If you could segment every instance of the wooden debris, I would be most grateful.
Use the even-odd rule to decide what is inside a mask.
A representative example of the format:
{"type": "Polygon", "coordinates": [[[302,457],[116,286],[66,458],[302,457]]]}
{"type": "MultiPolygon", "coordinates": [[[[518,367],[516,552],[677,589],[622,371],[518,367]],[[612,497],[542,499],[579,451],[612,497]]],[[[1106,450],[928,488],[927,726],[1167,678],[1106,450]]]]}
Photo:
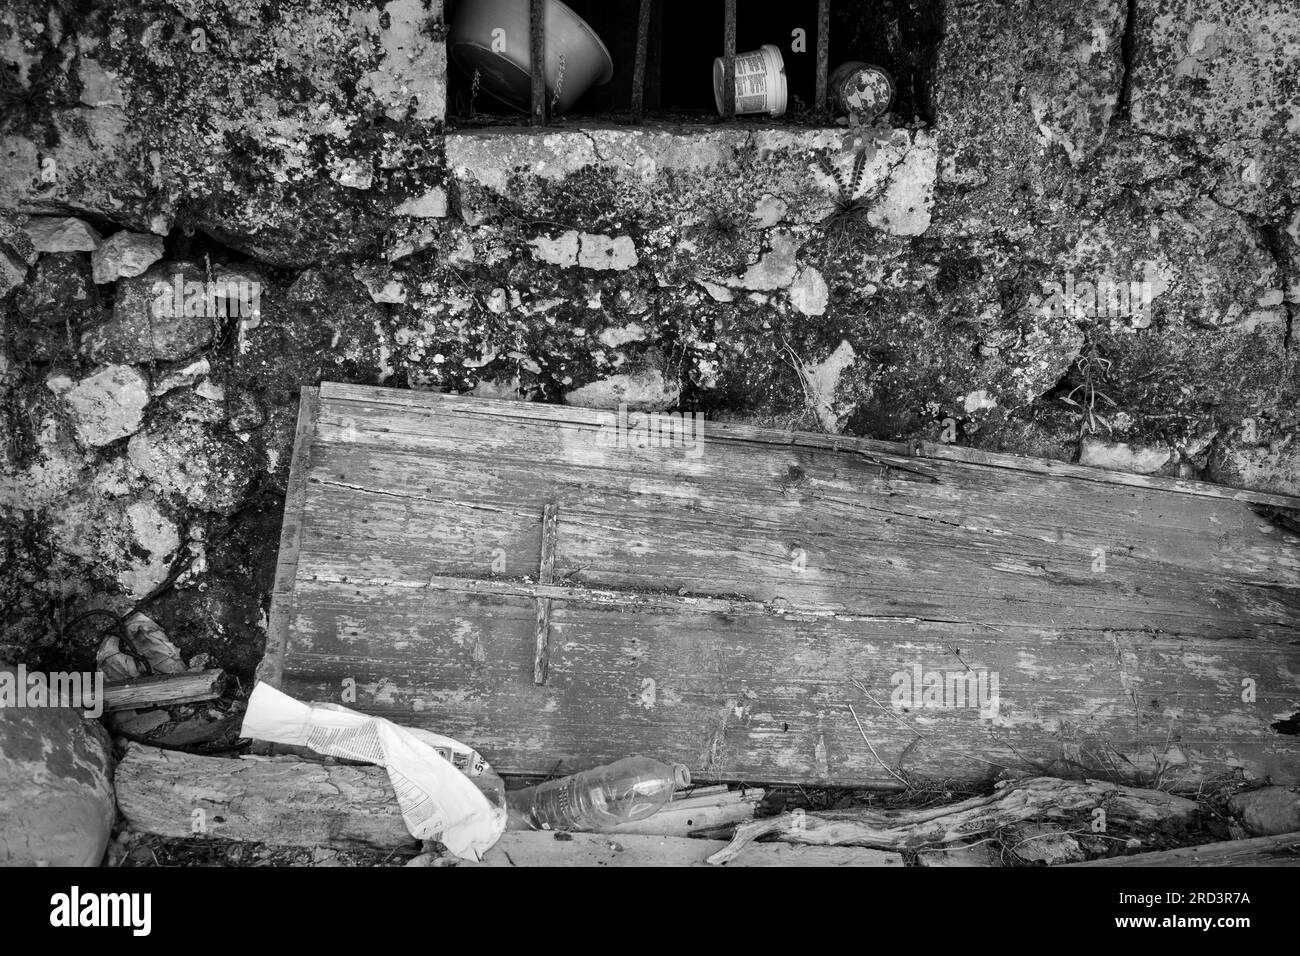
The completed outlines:
{"type": "Polygon", "coordinates": [[[1283,835],[1219,842],[1198,846],[1101,859],[1066,865],[1076,867],[1250,867],[1257,866],[1280,867],[1300,867],[1300,832],[1283,835]]]}
{"type": "Polygon", "coordinates": [[[218,748],[231,746],[238,738],[238,734],[243,718],[239,713],[216,719],[202,717],[192,718],[182,722],[165,734],[150,738],[150,744],[165,748],[214,751],[218,748]]]}
{"type": "Polygon", "coordinates": [[[992,867],[1003,865],[992,843],[988,841],[918,851],[917,864],[922,867],[957,868],[992,867]]]}
{"type": "Polygon", "coordinates": [[[220,669],[207,670],[147,677],[115,684],[106,684],[104,688],[104,708],[106,712],[141,709],[153,707],[210,700],[220,697],[224,687],[225,673],[220,669]]]}
{"type": "Polygon", "coordinates": [[[1026,862],[1054,866],[1084,860],[1086,855],[1073,835],[1057,826],[1030,823],[1012,827],[1002,835],[1004,842],[1017,857],[1026,862]]]}
{"type": "Polygon", "coordinates": [[[722,792],[695,794],[674,800],[656,814],[644,820],[619,825],[610,833],[619,834],[631,833],[668,836],[687,836],[700,831],[712,831],[722,827],[733,827],[753,819],[756,806],[763,800],[765,790],[753,789],[730,791],[722,787],[722,792]]]}
{"type": "Polygon", "coordinates": [[[293,604],[294,584],[298,568],[300,542],[302,535],[302,517],[306,499],[310,458],[319,407],[318,389],[304,388],[301,395],[280,537],[271,606],[268,618],[266,650],[255,674],[256,680],[263,680],[277,687],[281,686],[281,670],[293,604]]]}
{"type": "Polygon", "coordinates": [[[812,814],[796,811],[740,825],[727,848],[710,858],[710,862],[725,863],[759,837],[773,835],[787,842],[824,846],[853,845],[899,850],[954,843],[1028,820],[1060,819],[1068,815],[1087,817],[1092,810],[1102,808],[1109,823],[1153,823],[1159,821],[1189,821],[1200,811],[1196,802],[1161,791],[1129,788],[1101,781],[1072,781],[1044,777],[1015,782],[988,796],[921,810],[883,810],[860,809],[812,814]]]}
{"type": "Polygon", "coordinates": [[[114,733],[138,738],[146,736],[161,727],[171,722],[170,712],[165,709],[153,709],[140,712],[129,710],[114,711],[107,720],[110,730],[114,733]]]}
{"type": "MultiPolygon", "coordinates": [[[[1193,802],[1158,791],[1130,789],[1107,784],[1038,778],[1005,788],[992,796],[920,811],[841,811],[820,815],[791,813],[740,825],[731,843],[685,838],[700,824],[752,812],[762,791],[709,792],[681,799],[640,825],[646,829],[656,818],[670,836],[639,832],[560,835],[547,832],[508,832],[484,862],[489,865],[696,865],[702,862],[748,866],[777,865],[901,866],[898,850],[960,844],[971,837],[1027,819],[1055,819],[1103,808],[1111,823],[1189,822],[1198,810],[1193,802]],[[758,837],[771,834],[781,842],[754,844],[758,837]]],[[[377,767],[323,764],[290,758],[260,759],[207,757],[132,744],[116,770],[118,806],[132,830],[175,838],[203,837],[291,846],[394,850],[415,849],[385,771],[377,767]]],[[[1300,833],[1069,865],[1119,866],[1300,865],[1300,833]]]]}
{"type": "Polygon", "coordinates": [[[132,744],[115,772],[118,807],[133,829],[168,837],[205,837],[292,846],[366,847],[389,850],[416,845],[402,821],[395,794],[384,768],[318,764],[287,757],[265,760],[207,757],[132,744]]]}
{"type": "MultiPolygon", "coordinates": [[[[171,837],[192,837],[196,810],[203,811],[204,835],[226,839],[300,846],[369,847],[388,850],[413,844],[405,827],[386,771],[378,767],[329,764],[286,757],[253,760],[201,756],[132,744],[116,771],[118,804],[134,829],[171,837]]],[[[706,791],[676,800],[654,817],[622,827],[616,836],[662,835],[685,838],[691,831],[750,820],[764,790],[731,791],[702,788],[706,791]]]]}
{"type": "MultiPolygon", "coordinates": [[[[623,867],[704,866],[707,858],[724,848],[722,841],[703,840],[636,834],[602,834],[590,833],[558,834],[546,832],[506,832],[479,865],[499,867],[522,866],[578,867],[583,866],[623,867]]],[[[751,867],[760,866],[801,867],[809,866],[898,867],[904,864],[900,854],[853,847],[801,847],[779,844],[754,844],[730,859],[729,866],[751,867]]]]}

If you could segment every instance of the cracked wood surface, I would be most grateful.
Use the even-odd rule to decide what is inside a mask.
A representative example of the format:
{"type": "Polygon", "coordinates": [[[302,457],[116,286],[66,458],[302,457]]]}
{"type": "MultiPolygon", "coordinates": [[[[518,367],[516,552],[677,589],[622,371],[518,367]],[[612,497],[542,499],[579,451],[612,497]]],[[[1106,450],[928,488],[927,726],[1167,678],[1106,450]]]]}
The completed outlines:
{"type": "Polygon", "coordinates": [[[115,770],[115,784],[119,809],[135,829],[175,838],[193,838],[197,833],[211,838],[273,843],[277,845],[391,849],[418,846],[405,828],[387,772],[381,768],[322,764],[287,758],[264,760],[202,756],[132,744],[115,770]]]}
{"type": "Polygon", "coordinates": [[[225,672],[219,668],[175,674],[157,675],[104,685],[102,705],[106,712],[190,703],[212,700],[221,697],[225,682],[225,672]]]}
{"type": "Polygon", "coordinates": [[[640,752],[687,763],[700,779],[898,786],[894,770],[974,781],[1011,769],[1131,780],[1158,772],[1163,782],[1189,785],[1234,770],[1300,780],[1298,740],[1271,727],[1300,710],[1300,539],[1250,510],[1251,503],[1296,507],[1294,499],[999,455],[706,423],[699,446],[627,448],[610,441],[613,415],[582,409],[329,384],[305,395],[284,529],[298,547],[281,555],[264,676],[298,697],[339,701],[344,680],[356,682],[357,708],[460,738],[478,748],[499,772],[547,774],[640,752]],[[891,706],[902,675],[946,675],[948,693],[996,689],[996,708],[891,706]],[[544,508],[558,505],[553,583],[538,582],[544,508]],[[549,674],[544,687],[533,683],[540,601],[549,603],[549,674]]]}
{"type": "Polygon", "coordinates": [[[1072,867],[1122,867],[1126,868],[1173,867],[1300,867],[1300,832],[1285,835],[1225,841],[1197,846],[1066,864],[1072,867]]]}

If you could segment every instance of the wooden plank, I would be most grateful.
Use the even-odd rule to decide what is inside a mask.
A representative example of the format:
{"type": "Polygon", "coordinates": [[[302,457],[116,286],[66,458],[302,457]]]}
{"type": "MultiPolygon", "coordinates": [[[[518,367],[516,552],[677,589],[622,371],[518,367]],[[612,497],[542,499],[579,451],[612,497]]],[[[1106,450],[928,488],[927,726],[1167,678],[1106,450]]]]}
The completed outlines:
{"type": "MultiPolygon", "coordinates": [[[[506,832],[478,865],[493,867],[542,866],[551,867],[655,867],[708,866],[707,857],[727,846],[723,841],[629,834],[557,834],[545,832],[506,832]]],[[[842,866],[865,867],[896,867],[904,865],[900,854],[863,848],[794,846],[775,842],[750,846],[726,865],[730,867],[776,866],[781,867],[842,866]]]]}
{"type": "MultiPolygon", "coordinates": [[[[541,685],[546,684],[550,655],[550,625],[551,597],[539,594],[535,597],[536,615],[534,673],[534,684],[541,685]]],[[[544,508],[543,515],[538,583],[539,587],[550,587],[554,581],[554,568],[557,543],[557,524],[558,508],[554,503],[548,503],[544,508]]]]}
{"type": "Polygon", "coordinates": [[[1065,865],[1073,867],[1122,867],[1135,868],[1158,867],[1300,867],[1300,832],[1283,835],[1221,842],[1198,846],[1095,860],[1065,865]]]}
{"type": "Polygon", "coordinates": [[[227,839],[290,846],[322,846],[371,848],[391,850],[418,845],[405,828],[387,772],[384,768],[334,765],[283,758],[268,760],[208,757],[133,744],[115,770],[117,805],[133,830],[170,837],[227,839]]]}
{"type": "Polygon", "coordinates": [[[225,681],[225,672],[219,668],[206,670],[144,677],[124,682],[104,685],[103,694],[103,710],[109,712],[212,700],[221,696],[225,681]]]}
{"type": "Polygon", "coordinates": [[[818,0],[817,44],[816,49],[816,71],[814,109],[820,113],[825,112],[827,107],[827,93],[829,64],[830,0],[818,0]]]}
{"type": "MultiPolygon", "coordinates": [[[[1290,509],[1300,509],[1300,497],[1238,488],[1197,481],[1127,473],[1049,459],[984,451],[962,446],[921,442],[901,443],[809,432],[783,431],[738,424],[708,421],[705,428],[707,443],[754,442],[780,446],[860,453],[865,455],[882,454],[973,465],[1170,492],[1269,505],[1290,509]]],[[[598,427],[614,414],[591,409],[502,400],[325,382],[320,388],[326,397],[346,401],[350,399],[371,406],[382,406],[444,414],[453,406],[458,413],[515,422],[542,421],[559,426],[571,424],[598,427]]]]}
{"type": "Polygon", "coordinates": [[[280,543],[274,579],[271,608],[268,617],[266,650],[255,674],[255,679],[280,687],[283,658],[293,604],[293,591],[297,570],[312,446],[320,400],[319,389],[305,386],[301,391],[300,402],[281,527],[280,543]]]}
{"type": "MultiPolygon", "coordinates": [[[[814,449],[750,441],[705,443],[690,457],[666,448],[634,453],[601,447],[601,425],[596,422],[566,422],[537,429],[538,419],[484,420],[471,411],[462,426],[470,435],[430,432],[423,417],[350,401],[324,414],[319,425],[325,440],[356,449],[358,481],[326,475],[320,480],[334,484],[349,480],[359,494],[381,494],[415,503],[453,498],[441,476],[464,463],[484,487],[483,495],[510,504],[498,488],[512,490],[539,455],[557,459],[553,487],[578,487],[595,472],[602,472],[602,494],[636,499],[655,494],[664,503],[681,500],[683,493],[711,495],[707,503],[730,508],[756,491],[769,496],[773,487],[781,487],[788,511],[810,504],[840,511],[839,519],[859,521],[884,505],[912,500],[916,504],[901,516],[924,520],[935,509],[943,509],[939,519],[983,538],[1037,538],[1047,545],[1097,546],[1096,534],[1080,535],[1071,522],[1103,529],[1119,525],[1161,526],[1153,538],[1170,560],[1197,560],[1196,551],[1207,547],[1219,554],[1237,551],[1221,547],[1232,532],[1249,531],[1248,558],[1261,566],[1275,560],[1294,568],[1296,555],[1287,543],[1297,538],[1251,512],[1195,501],[1172,505],[1166,498],[1134,492],[1120,495],[1101,482],[1096,488],[1071,480],[1050,481],[963,464],[938,466],[943,482],[932,488],[921,488],[908,474],[878,467],[852,455],[821,456],[814,449]],[[1001,510],[1004,521],[1008,494],[1018,499],[1014,527],[986,527],[1001,510]],[[805,469],[814,461],[834,466],[810,478],[805,469]],[[362,453],[383,451],[385,473],[362,453]],[[1166,548],[1165,533],[1182,534],[1179,548],[1166,548]],[[444,453],[448,460],[425,463],[432,453],[444,453]],[[1270,552],[1267,560],[1253,550],[1260,545],[1270,552]],[[1089,518],[1095,508],[1104,509],[1101,516],[1089,518]]],[[[458,415],[458,406],[443,413],[458,415]]]]}
{"type": "Polygon", "coordinates": [[[546,0],[530,0],[530,56],[531,78],[531,122],[533,126],[545,126],[547,114],[546,89],[546,56],[545,23],[546,0]]]}
{"type": "MultiPolygon", "coordinates": [[[[404,538],[385,540],[381,531],[407,520],[430,532],[455,526],[493,538],[531,539],[536,554],[536,517],[549,493],[566,500],[561,563],[581,558],[587,547],[609,552],[629,537],[631,550],[618,552],[633,567],[667,559],[653,546],[718,527],[728,544],[739,549],[765,539],[772,542],[765,555],[742,552],[734,558],[734,571],[742,576],[762,568],[790,580],[795,548],[804,549],[797,583],[829,583],[820,576],[874,572],[860,587],[910,570],[895,548],[958,548],[964,560],[984,566],[984,572],[1054,582],[1054,572],[1095,585],[1174,569],[1218,579],[1219,587],[1238,584],[1272,590],[1272,599],[1286,603],[1297,572],[1296,535],[1279,531],[1247,510],[1174,503],[1025,482],[1006,482],[1005,496],[993,487],[938,497],[900,488],[865,469],[804,457],[777,457],[770,465],[785,463],[807,481],[804,488],[784,486],[785,474],[774,466],[729,485],[721,464],[696,471],[694,480],[616,475],[594,466],[558,465],[545,484],[524,489],[512,500],[510,484],[528,468],[503,457],[496,472],[466,455],[465,472],[484,476],[481,497],[472,502],[433,481],[444,473],[454,477],[457,468],[442,460],[420,475],[418,458],[392,454],[378,462],[367,448],[333,451],[337,474],[322,469],[311,479],[322,496],[375,510],[375,523],[356,544],[390,560],[408,556],[414,542],[404,538]],[[839,547],[884,544],[888,560],[834,553],[839,547]],[[624,527],[615,535],[603,535],[602,516],[613,513],[624,527]],[[1147,515],[1160,515],[1168,524],[1143,535],[1140,524],[1147,515]],[[583,500],[582,475],[606,483],[583,500]],[[1053,505],[1052,491],[1075,492],[1074,497],[1053,505]],[[407,481],[427,482],[427,490],[404,487],[407,481]]],[[[465,551],[441,562],[448,570],[484,566],[482,553],[465,551]]],[[[578,580],[590,583],[602,573],[593,567],[578,580]]],[[[329,514],[313,505],[311,517],[330,522],[329,514]]],[[[718,593],[696,581],[691,593],[718,593]]],[[[316,542],[336,529],[322,526],[316,542]]],[[[730,456],[737,466],[745,456],[730,456]]]]}
{"type": "Polygon", "coordinates": [[[735,71],[737,20],[736,0],[725,0],[724,19],[723,118],[729,120],[735,118],[735,71]]]}
{"type": "Polygon", "coordinates": [[[1068,772],[1084,767],[1095,776],[1157,771],[1168,762],[1170,778],[1197,781],[1241,767],[1280,778],[1296,776],[1296,740],[1271,730],[1274,715],[1292,706],[1293,685],[1270,686],[1253,705],[1241,702],[1239,685],[1215,674],[1283,674],[1294,667],[1295,648],[1257,648],[1245,640],[1188,655],[1188,642],[1136,633],[1102,639],[1090,633],[997,632],[938,624],[644,612],[557,604],[551,624],[559,639],[546,687],[532,687],[533,602],[508,598],[486,605],[479,596],[440,592],[431,599],[408,600],[382,589],[361,588],[350,598],[325,586],[304,583],[303,603],[315,609],[296,623],[289,691],[302,699],[325,699],[348,677],[356,682],[357,708],[473,742],[501,773],[572,772],[640,751],[688,765],[697,779],[897,787],[889,768],[972,781],[992,779],[1000,770],[1068,772]],[[973,670],[1000,675],[997,718],[985,718],[973,707],[895,711],[893,675],[916,667],[951,674],[962,670],[953,649],[973,670]],[[885,710],[868,700],[852,681],[860,681],[885,710]]]}
{"type": "Polygon", "coordinates": [[[322,387],[304,479],[308,487],[290,620],[287,690],[299,697],[332,697],[343,678],[357,681],[360,708],[473,742],[502,773],[551,774],[646,751],[687,764],[701,779],[899,786],[897,771],[984,781],[1005,767],[1133,778],[1141,771],[1187,785],[1239,769],[1296,780],[1297,742],[1271,726],[1300,709],[1296,632],[1300,614],[1300,538],[1253,513],[1248,502],[1177,486],[1138,486],[1079,475],[940,458],[926,460],[938,482],[878,464],[885,454],[911,463],[905,447],[709,424],[702,445],[637,448],[609,440],[616,418],[589,410],[329,385],[322,387]],[[991,718],[965,708],[894,708],[895,677],[923,673],[999,675],[1001,706],[991,718]],[[553,583],[537,581],[544,507],[559,505],[553,583]],[[549,677],[536,687],[537,602],[548,602],[549,677]],[[1256,700],[1241,701],[1243,678],[1256,682],[1256,700]]]}
{"type": "Polygon", "coordinates": [[[643,119],[646,87],[646,73],[650,32],[651,9],[653,5],[653,0],[640,0],[638,15],[631,106],[631,110],[636,121],[640,122],[643,119]]]}
{"type": "MultiPolygon", "coordinates": [[[[1099,630],[1083,627],[1053,628],[1003,622],[998,629],[977,621],[935,620],[897,614],[859,614],[840,608],[814,607],[664,593],[643,593],[565,585],[543,585],[511,580],[489,581],[433,576],[426,581],[395,581],[387,578],[314,572],[301,586],[321,608],[343,608],[355,603],[346,594],[397,604],[417,598],[424,606],[435,600],[449,605],[460,595],[474,595],[480,604],[491,598],[500,599],[524,597],[569,603],[568,607],[592,606],[621,612],[638,611],[662,615],[681,614],[689,617],[718,615],[733,619],[762,618],[799,625],[822,622],[829,627],[863,631],[874,628],[900,629],[941,628],[944,635],[978,645],[995,633],[1001,642],[1043,643],[1056,636],[1095,644],[1099,630]]],[[[1147,649],[1170,647],[1175,654],[1186,649],[1186,634],[1160,634],[1139,629],[1100,629],[1111,651],[1139,634],[1147,638],[1147,649]]],[[[1288,641],[1260,639],[1262,643],[1243,652],[1253,657],[1286,660],[1291,652],[1288,641]]],[[[304,611],[295,623],[305,626],[319,615],[314,611],[304,611]]],[[[1231,645],[1219,651],[1234,651],[1231,645]]]]}
{"type": "Polygon", "coordinates": [[[1295,537],[1239,506],[1116,491],[1108,486],[1008,475],[963,465],[937,486],[895,479],[856,461],[750,443],[711,445],[698,460],[601,449],[595,428],[568,433],[474,420],[440,435],[358,406],[321,419],[320,437],[332,448],[313,478],[330,491],[312,517],[322,574],[356,561],[396,577],[420,567],[420,576],[474,574],[465,558],[479,557],[481,574],[495,549],[536,551],[535,515],[550,498],[565,500],[563,560],[595,587],[618,582],[642,589],[726,592],[853,613],[941,618],[956,607],[988,626],[1033,626],[1058,619],[1064,604],[1076,626],[1236,636],[1245,628],[1284,639],[1300,598],[1300,556],[1295,537]],[[464,546],[433,555],[425,542],[453,538],[464,546]],[[535,477],[537,460],[552,461],[543,479],[535,477]],[[356,511],[368,511],[367,526],[353,527],[356,511]],[[466,480],[476,489],[473,503],[460,492],[466,480]],[[703,534],[714,546],[696,547],[703,534]]]}

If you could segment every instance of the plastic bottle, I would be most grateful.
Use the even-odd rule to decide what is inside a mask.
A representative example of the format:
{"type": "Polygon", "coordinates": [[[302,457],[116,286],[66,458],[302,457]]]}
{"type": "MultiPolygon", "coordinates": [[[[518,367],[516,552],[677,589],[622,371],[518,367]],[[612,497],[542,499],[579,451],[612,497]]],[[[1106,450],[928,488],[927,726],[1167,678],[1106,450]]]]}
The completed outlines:
{"type": "Polygon", "coordinates": [[[622,823],[644,819],[659,811],[671,798],[675,788],[689,786],[690,780],[689,769],[681,764],[666,764],[651,758],[634,756],[575,774],[512,792],[507,795],[511,809],[524,818],[532,829],[587,831],[608,829],[622,823]]]}

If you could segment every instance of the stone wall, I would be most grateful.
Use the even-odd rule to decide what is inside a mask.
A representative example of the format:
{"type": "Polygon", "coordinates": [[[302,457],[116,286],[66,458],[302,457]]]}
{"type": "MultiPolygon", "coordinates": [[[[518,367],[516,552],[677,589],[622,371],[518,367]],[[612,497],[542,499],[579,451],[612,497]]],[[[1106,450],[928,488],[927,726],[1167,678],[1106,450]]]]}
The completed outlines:
{"type": "Polygon", "coordinates": [[[92,606],[124,611],[144,599],[182,649],[248,674],[260,651],[299,387],[327,379],[576,403],[695,408],[711,416],[893,439],[924,438],[1300,493],[1299,382],[1291,338],[1300,280],[1300,14],[1290,0],[996,0],[948,4],[932,98],[936,120],[853,130],[760,124],[630,127],[568,119],[545,131],[446,129],[441,4],[422,0],[367,4],[182,0],[129,3],[15,1],[0,16],[0,164],[0,388],[5,413],[0,468],[2,658],[63,661],[89,653],[71,620],[92,606]],[[825,408],[810,410],[797,365],[820,372],[825,408]],[[185,309],[186,288],[218,291],[219,308],[185,309]],[[155,306],[168,282],[178,290],[171,315],[155,306]],[[1098,303],[1087,290],[1110,282],[1122,291],[1098,303]]]}

